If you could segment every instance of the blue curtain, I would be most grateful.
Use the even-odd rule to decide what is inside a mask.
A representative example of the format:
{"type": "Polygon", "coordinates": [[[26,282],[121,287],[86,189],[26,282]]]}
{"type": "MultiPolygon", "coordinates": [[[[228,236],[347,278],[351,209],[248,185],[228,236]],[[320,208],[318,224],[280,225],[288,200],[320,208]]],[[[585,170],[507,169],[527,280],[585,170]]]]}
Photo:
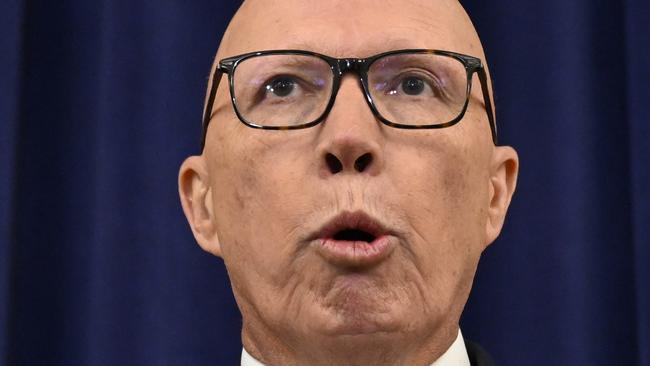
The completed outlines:
{"type": "MultiPolygon", "coordinates": [[[[218,42],[239,1],[47,1],[5,0],[0,9],[0,365],[233,365],[239,363],[241,322],[221,260],[199,250],[183,217],[176,191],[177,170],[184,157],[198,152],[201,112],[207,73],[218,42]]],[[[515,146],[521,157],[520,183],[502,235],[488,250],[479,267],[473,293],[462,320],[463,333],[489,350],[500,365],[650,365],[650,97],[650,3],[646,0],[505,0],[483,1],[464,1],[482,37],[494,76],[501,142],[515,146]]]]}

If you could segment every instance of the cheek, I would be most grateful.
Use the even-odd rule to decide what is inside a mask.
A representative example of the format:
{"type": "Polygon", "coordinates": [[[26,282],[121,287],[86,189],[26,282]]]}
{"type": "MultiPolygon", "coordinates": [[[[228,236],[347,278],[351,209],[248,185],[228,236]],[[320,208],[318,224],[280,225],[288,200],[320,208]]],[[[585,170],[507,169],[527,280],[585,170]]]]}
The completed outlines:
{"type": "Polygon", "coordinates": [[[250,128],[239,136],[229,136],[214,152],[214,157],[210,162],[215,218],[224,260],[227,266],[235,271],[246,268],[247,273],[239,276],[235,273],[233,279],[244,278],[258,289],[263,282],[275,287],[287,282],[289,274],[286,269],[290,267],[292,259],[296,257],[296,226],[301,222],[300,217],[311,207],[306,195],[302,194],[299,173],[306,169],[304,161],[293,158],[283,149],[276,147],[283,145],[273,139],[273,135],[265,131],[264,141],[250,128]],[[227,141],[238,141],[231,144],[227,141]]]}
{"type": "Polygon", "coordinates": [[[393,168],[396,172],[395,177],[402,177],[402,191],[398,205],[402,207],[408,223],[411,227],[408,240],[411,246],[412,258],[425,282],[435,287],[430,293],[438,294],[454,292],[457,287],[463,285],[473,272],[483,247],[488,193],[487,188],[487,163],[483,154],[467,145],[454,144],[448,140],[431,138],[427,141],[441,141],[440,143],[414,146],[394,153],[403,155],[400,164],[395,164],[393,168]]]}

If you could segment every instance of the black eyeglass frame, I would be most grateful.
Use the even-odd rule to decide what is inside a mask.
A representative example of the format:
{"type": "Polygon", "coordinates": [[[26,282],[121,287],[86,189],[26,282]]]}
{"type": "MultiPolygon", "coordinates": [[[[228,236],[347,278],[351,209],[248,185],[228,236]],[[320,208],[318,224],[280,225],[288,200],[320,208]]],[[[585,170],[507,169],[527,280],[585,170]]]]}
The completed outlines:
{"type": "Polygon", "coordinates": [[[493,143],[497,146],[497,129],[489,91],[487,74],[481,60],[475,57],[449,51],[426,49],[403,49],[385,52],[366,58],[336,58],[314,52],[302,50],[272,50],[252,52],[226,58],[220,60],[214,73],[211,87],[203,115],[203,128],[201,142],[201,149],[203,150],[208,127],[212,117],[212,110],[217,89],[224,73],[228,75],[231,100],[235,113],[240,121],[251,128],[271,130],[291,130],[308,128],[316,125],[323,121],[329,113],[334,104],[343,75],[348,72],[354,72],[359,77],[366,100],[374,116],[384,124],[392,127],[404,129],[437,129],[453,126],[463,118],[468,108],[471,92],[473,74],[477,73],[480,81],[485,107],[488,117],[493,143]],[[234,89],[234,74],[237,67],[243,61],[254,57],[270,55],[284,55],[282,54],[314,56],[324,60],[331,68],[333,75],[333,81],[330,99],[323,113],[314,120],[303,124],[286,126],[264,126],[253,123],[245,119],[238,110],[234,89]],[[460,114],[455,118],[448,122],[429,125],[410,125],[395,123],[383,117],[379,112],[369,91],[367,73],[371,65],[377,60],[387,56],[407,53],[412,54],[432,54],[450,57],[459,61],[465,68],[467,76],[467,90],[466,99],[460,114]]]}

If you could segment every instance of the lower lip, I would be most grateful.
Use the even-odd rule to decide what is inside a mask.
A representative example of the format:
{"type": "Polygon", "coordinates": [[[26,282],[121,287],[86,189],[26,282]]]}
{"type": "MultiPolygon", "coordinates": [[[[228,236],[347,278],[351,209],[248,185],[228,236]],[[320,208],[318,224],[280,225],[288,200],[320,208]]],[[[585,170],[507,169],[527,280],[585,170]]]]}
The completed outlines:
{"type": "Polygon", "coordinates": [[[395,237],[384,235],[374,239],[372,242],[358,241],[350,241],[336,240],[332,238],[320,239],[317,247],[320,254],[328,261],[336,265],[352,267],[361,267],[374,265],[386,259],[392,252],[395,246],[395,237]]]}

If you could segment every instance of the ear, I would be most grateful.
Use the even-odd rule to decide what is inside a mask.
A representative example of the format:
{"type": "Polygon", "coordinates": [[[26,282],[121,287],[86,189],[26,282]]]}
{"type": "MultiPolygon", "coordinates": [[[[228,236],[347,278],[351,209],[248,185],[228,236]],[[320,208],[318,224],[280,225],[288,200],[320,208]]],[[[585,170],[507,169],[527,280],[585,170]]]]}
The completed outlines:
{"type": "Polygon", "coordinates": [[[216,229],[212,196],[212,190],[209,183],[209,175],[203,156],[191,156],[184,161],[180,168],[178,181],[180,198],[185,215],[189,223],[194,236],[201,248],[217,256],[221,257],[221,249],[216,229]]]}
{"type": "Polygon", "coordinates": [[[506,146],[496,146],[493,151],[489,184],[489,191],[490,197],[486,227],[486,246],[492,243],[498,236],[502,229],[506,214],[508,208],[515,190],[517,180],[519,164],[519,159],[517,153],[512,147],[506,146]]]}

